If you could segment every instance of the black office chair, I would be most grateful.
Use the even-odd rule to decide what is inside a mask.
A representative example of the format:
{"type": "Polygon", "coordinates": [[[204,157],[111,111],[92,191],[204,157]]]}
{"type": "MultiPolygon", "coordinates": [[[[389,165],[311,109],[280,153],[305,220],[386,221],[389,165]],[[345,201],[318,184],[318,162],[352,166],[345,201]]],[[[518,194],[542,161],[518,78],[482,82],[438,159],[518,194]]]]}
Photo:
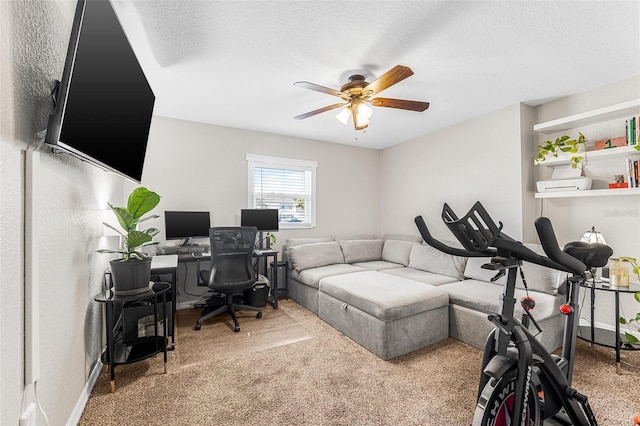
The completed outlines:
{"type": "Polygon", "coordinates": [[[262,318],[262,312],[260,308],[247,305],[234,303],[234,296],[240,295],[243,291],[253,287],[256,282],[256,272],[254,268],[252,257],[258,228],[247,226],[239,227],[222,227],[210,228],[211,266],[208,276],[208,285],[214,292],[214,296],[208,300],[208,305],[215,306],[215,293],[221,293],[226,296],[226,305],[217,308],[205,309],[202,317],[198,319],[195,325],[195,330],[200,330],[202,321],[218,315],[226,311],[230,314],[235,324],[234,332],[240,332],[240,327],[234,311],[245,310],[257,311],[257,318],[262,318]]]}

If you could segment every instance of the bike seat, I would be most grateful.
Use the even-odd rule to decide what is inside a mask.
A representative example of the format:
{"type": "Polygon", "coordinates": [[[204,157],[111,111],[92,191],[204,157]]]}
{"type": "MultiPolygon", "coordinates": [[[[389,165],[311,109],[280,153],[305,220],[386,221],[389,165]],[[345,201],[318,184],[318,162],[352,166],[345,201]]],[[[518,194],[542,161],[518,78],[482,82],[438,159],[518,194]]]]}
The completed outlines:
{"type": "Polygon", "coordinates": [[[571,242],[566,244],[563,251],[585,264],[588,268],[601,267],[605,266],[607,263],[609,258],[613,253],[612,249],[607,245],[598,243],[588,243],[581,241],[571,242]]]}

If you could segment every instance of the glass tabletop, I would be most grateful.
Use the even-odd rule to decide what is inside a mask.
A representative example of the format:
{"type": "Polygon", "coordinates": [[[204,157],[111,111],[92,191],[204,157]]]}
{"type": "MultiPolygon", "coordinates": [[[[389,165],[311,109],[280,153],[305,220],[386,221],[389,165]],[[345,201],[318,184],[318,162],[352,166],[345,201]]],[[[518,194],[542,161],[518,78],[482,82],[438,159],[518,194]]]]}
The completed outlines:
{"type": "Polygon", "coordinates": [[[156,296],[166,292],[171,288],[171,284],[164,282],[151,282],[149,285],[149,289],[140,293],[129,295],[117,295],[110,289],[102,292],[94,297],[94,300],[98,302],[116,302],[118,303],[132,301],[148,298],[156,296]]]}
{"type": "Polygon", "coordinates": [[[623,287],[613,286],[606,282],[586,282],[581,284],[582,287],[589,288],[594,288],[598,290],[622,293],[633,293],[640,292],[640,283],[630,282],[629,287],[623,287]]]}

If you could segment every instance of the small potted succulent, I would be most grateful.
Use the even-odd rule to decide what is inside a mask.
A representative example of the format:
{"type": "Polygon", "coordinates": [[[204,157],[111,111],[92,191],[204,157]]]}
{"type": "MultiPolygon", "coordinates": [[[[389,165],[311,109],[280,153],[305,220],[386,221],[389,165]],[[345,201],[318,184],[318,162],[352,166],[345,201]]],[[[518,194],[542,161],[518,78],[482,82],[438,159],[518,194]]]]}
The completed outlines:
{"type": "Polygon", "coordinates": [[[149,289],[151,262],[151,258],[140,250],[141,247],[158,244],[151,239],[160,231],[154,227],[143,230],[138,230],[138,223],[160,216],[154,215],[142,217],[157,206],[160,200],[160,195],[143,187],[138,187],[130,194],[126,207],[117,207],[109,204],[117,219],[123,231],[107,223],[103,224],[116,231],[122,238],[122,244],[120,249],[99,249],[99,253],[118,253],[123,257],[110,261],[114,294],[129,295],[145,292],[149,289]]]}

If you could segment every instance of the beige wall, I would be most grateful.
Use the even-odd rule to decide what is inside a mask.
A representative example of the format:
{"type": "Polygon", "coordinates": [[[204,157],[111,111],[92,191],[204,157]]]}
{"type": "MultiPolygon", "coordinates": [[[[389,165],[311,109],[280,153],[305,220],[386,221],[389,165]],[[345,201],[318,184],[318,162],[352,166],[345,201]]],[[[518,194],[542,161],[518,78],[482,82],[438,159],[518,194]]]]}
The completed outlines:
{"type": "Polygon", "coordinates": [[[514,105],[381,151],[381,228],[383,233],[418,233],[413,221],[416,215],[422,215],[435,237],[449,239],[454,238],[443,224],[440,215],[446,201],[459,216],[466,214],[475,201],[480,201],[494,218],[504,223],[506,232],[516,238],[523,238],[523,179],[521,167],[522,148],[520,143],[521,137],[521,115],[527,115],[527,110],[519,105],[514,105]]]}
{"type": "MultiPolygon", "coordinates": [[[[159,193],[162,197],[158,212],[166,210],[205,210],[211,212],[213,226],[238,226],[240,210],[248,206],[246,153],[297,159],[317,161],[317,226],[312,229],[282,230],[276,233],[278,248],[289,237],[373,233],[378,233],[379,177],[378,151],[374,150],[204,124],[155,116],[152,125],[142,184],[159,193]]],[[[163,235],[164,222],[160,219],[155,223],[163,235]]]]}

